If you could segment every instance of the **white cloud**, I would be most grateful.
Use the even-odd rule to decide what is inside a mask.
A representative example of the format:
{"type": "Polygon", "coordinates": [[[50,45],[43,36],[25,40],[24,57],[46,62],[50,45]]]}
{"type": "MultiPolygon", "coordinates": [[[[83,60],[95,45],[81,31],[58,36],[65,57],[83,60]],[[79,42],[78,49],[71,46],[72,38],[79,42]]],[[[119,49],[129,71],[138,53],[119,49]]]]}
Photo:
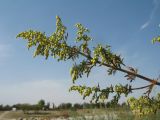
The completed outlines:
{"type": "Polygon", "coordinates": [[[150,14],[148,19],[140,28],[140,30],[142,30],[148,27],[152,20],[153,19],[158,7],[159,7],[159,3],[160,3],[158,0],[153,0],[153,4],[154,6],[150,14]]]}
{"type": "Polygon", "coordinates": [[[0,103],[3,104],[8,104],[25,103],[29,103],[34,104],[32,103],[37,103],[38,100],[43,99],[47,102],[54,102],[55,104],[59,104],[63,102],[71,102],[73,103],[78,102],[82,102],[82,97],[74,92],[69,92],[68,90],[70,86],[69,83],[63,81],[53,80],[36,80],[34,81],[29,81],[21,83],[11,84],[1,84],[0,87],[0,97],[1,95],[0,103]]]}
{"type": "Polygon", "coordinates": [[[146,26],[147,28],[150,23],[150,21],[147,21],[147,22],[143,24],[140,28],[140,30],[142,30],[146,28],[146,26]]]}

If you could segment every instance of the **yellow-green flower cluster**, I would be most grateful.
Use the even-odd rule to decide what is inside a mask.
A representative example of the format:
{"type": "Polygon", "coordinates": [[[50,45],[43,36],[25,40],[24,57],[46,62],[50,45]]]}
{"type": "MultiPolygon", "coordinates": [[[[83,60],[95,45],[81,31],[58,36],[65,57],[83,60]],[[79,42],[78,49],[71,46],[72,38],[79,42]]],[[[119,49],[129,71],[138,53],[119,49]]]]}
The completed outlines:
{"type": "Polygon", "coordinates": [[[132,97],[129,99],[128,100],[129,105],[131,109],[133,112],[134,113],[140,116],[144,115],[155,114],[156,112],[159,108],[158,109],[158,104],[160,101],[157,100],[159,99],[154,98],[150,98],[147,96],[141,96],[141,97],[137,99],[133,97],[132,97]]]}

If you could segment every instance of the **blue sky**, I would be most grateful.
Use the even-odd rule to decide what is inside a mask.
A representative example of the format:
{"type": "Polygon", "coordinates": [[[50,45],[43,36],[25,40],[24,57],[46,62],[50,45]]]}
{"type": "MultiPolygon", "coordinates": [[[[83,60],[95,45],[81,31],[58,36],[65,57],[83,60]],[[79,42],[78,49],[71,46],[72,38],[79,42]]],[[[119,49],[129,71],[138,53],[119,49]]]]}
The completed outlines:
{"type": "MultiPolygon", "coordinates": [[[[33,50],[28,51],[26,47],[26,42],[20,39],[16,39],[16,35],[20,32],[31,29],[42,31],[47,33],[48,35],[55,31],[55,16],[59,15],[67,28],[69,33],[69,42],[74,41],[75,33],[75,29],[74,25],[77,23],[81,23],[90,29],[93,40],[92,45],[96,45],[98,43],[111,45],[113,51],[123,56],[126,64],[138,68],[140,73],[152,78],[156,78],[160,75],[159,54],[160,48],[159,44],[151,45],[151,38],[160,34],[160,0],[101,0],[102,1],[94,0],[80,0],[82,1],[74,0],[4,0],[0,0],[0,74],[0,104],[15,104],[20,102],[23,103],[35,103],[40,99],[41,99],[58,104],[62,102],[84,102],[81,96],[75,93],[69,93],[68,90],[72,82],[69,74],[69,70],[72,64],[71,61],[65,62],[58,62],[50,57],[47,61],[42,57],[33,58],[32,56],[33,50]]],[[[106,69],[95,69],[89,78],[89,79],[84,78],[77,83],[92,85],[99,83],[105,85],[112,83],[120,82],[125,83],[124,76],[118,73],[115,77],[106,76],[106,69]]],[[[140,86],[147,83],[138,79],[134,84],[140,86]]],[[[159,88],[154,88],[153,94],[160,90],[159,88]]],[[[139,96],[135,92],[134,96],[139,96]]]]}

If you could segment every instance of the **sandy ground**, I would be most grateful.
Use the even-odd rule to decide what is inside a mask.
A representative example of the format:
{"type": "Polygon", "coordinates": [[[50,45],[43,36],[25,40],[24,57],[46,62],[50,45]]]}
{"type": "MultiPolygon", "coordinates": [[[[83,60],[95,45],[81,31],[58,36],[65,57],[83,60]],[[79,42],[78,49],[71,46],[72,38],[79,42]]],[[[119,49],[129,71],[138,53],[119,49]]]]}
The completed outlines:
{"type": "Polygon", "coordinates": [[[10,111],[6,111],[0,115],[0,120],[7,120],[5,117],[9,112],[10,111]]]}

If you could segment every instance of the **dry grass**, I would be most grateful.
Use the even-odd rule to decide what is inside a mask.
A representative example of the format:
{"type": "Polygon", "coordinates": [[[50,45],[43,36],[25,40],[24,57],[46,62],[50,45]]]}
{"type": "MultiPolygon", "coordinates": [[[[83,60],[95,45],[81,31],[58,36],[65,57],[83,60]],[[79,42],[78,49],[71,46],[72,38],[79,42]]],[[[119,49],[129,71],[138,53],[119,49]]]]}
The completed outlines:
{"type": "Polygon", "coordinates": [[[11,111],[3,117],[7,118],[5,119],[7,119],[16,118],[14,119],[21,117],[26,117],[28,116],[24,114],[23,111],[11,111]]]}
{"type": "MultiPolygon", "coordinates": [[[[11,111],[7,114],[5,116],[5,120],[10,119],[27,118],[40,118],[40,120],[51,120],[63,118],[63,120],[68,118],[72,119],[71,118],[76,120],[81,118],[81,120],[94,120],[92,119],[99,120],[118,120],[160,120],[160,111],[156,114],[158,115],[153,115],[141,118],[138,118],[134,116],[133,115],[129,110],[123,109],[81,109],[79,110],[66,110],[48,111],[42,111],[37,114],[33,114],[34,112],[31,114],[24,114],[24,112],[22,111],[14,111],[16,112],[11,111]]],[[[2,112],[0,112],[0,115],[4,113],[2,112]]]]}

